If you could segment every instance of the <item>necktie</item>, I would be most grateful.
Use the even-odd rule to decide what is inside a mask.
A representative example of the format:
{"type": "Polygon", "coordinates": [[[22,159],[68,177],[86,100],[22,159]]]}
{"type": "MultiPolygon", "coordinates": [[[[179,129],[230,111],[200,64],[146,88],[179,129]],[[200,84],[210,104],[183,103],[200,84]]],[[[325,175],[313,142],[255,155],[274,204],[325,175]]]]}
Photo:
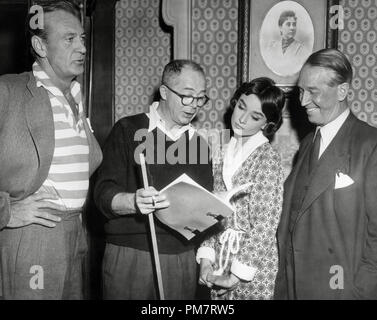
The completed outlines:
{"type": "Polygon", "coordinates": [[[319,155],[320,146],[321,138],[321,134],[319,128],[316,133],[315,139],[311,146],[309,162],[309,173],[313,172],[312,171],[315,167],[318,161],[319,155]]]}

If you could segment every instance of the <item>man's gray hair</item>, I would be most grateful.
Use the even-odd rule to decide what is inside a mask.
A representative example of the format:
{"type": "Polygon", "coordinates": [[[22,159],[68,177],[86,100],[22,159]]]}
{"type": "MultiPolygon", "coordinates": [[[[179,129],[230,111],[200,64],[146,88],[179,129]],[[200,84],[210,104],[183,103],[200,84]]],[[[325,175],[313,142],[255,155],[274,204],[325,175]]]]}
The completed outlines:
{"type": "Polygon", "coordinates": [[[307,65],[325,68],[334,71],[335,75],[328,85],[333,86],[338,85],[345,82],[351,84],[352,79],[353,75],[352,67],[347,57],[343,53],[336,49],[323,49],[318,51],[311,54],[304,64],[304,66],[307,65]]]}
{"type": "Polygon", "coordinates": [[[176,59],[178,60],[173,60],[166,65],[163,72],[162,79],[162,84],[167,84],[167,85],[171,84],[172,80],[179,76],[182,71],[183,68],[189,68],[195,71],[200,72],[205,78],[205,74],[203,68],[197,63],[191,60],[183,59],[176,59]]]}

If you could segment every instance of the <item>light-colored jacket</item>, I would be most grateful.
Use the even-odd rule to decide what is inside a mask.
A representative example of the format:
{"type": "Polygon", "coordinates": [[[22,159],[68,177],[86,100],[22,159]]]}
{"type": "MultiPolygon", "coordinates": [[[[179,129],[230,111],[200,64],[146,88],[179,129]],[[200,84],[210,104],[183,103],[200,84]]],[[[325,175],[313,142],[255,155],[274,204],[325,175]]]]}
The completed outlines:
{"type": "MultiPolygon", "coordinates": [[[[27,72],[20,74],[8,74],[0,77],[0,230],[8,224],[10,217],[10,202],[24,199],[38,190],[47,177],[53,156],[55,141],[53,116],[49,98],[45,89],[36,85],[35,79],[31,72],[27,72]]],[[[89,146],[89,166],[91,175],[99,165],[102,159],[101,150],[93,134],[90,129],[86,119],[83,120],[89,146]]]]}

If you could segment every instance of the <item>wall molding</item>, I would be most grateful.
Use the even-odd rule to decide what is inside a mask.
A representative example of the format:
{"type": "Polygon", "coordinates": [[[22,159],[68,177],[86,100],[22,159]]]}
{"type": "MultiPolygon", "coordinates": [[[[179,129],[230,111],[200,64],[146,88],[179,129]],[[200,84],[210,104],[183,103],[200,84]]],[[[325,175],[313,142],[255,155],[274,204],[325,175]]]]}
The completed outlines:
{"type": "Polygon", "coordinates": [[[92,126],[96,137],[102,147],[112,127],[114,120],[114,87],[115,33],[115,6],[118,0],[97,0],[94,11],[92,15],[93,22],[92,29],[91,49],[92,55],[92,68],[90,93],[91,97],[90,116],[92,126]]]}
{"type": "Polygon", "coordinates": [[[192,30],[191,26],[192,16],[192,0],[162,0],[162,16],[165,23],[169,26],[173,26],[173,59],[192,59],[192,30]]]}

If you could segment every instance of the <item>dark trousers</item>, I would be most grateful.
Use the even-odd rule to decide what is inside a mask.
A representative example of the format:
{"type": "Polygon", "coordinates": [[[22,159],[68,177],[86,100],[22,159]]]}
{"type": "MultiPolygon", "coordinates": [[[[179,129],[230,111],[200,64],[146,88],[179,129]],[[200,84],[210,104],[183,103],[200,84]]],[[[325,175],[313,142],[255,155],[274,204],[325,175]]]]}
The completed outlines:
{"type": "Polygon", "coordinates": [[[65,218],[54,228],[49,228],[34,224],[16,229],[5,229],[0,232],[0,297],[4,299],[45,299],[49,300],[66,299],[83,299],[83,260],[87,251],[86,240],[80,217],[76,214],[65,218]]]}
{"type": "MultiPolygon", "coordinates": [[[[108,243],[105,249],[103,265],[103,291],[104,299],[118,300],[154,300],[158,298],[158,287],[155,278],[154,268],[152,264],[152,256],[150,252],[138,250],[132,248],[113,245],[108,243]]],[[[165,299],[168,300],[194,300],[197,283],[197,268],[194,249],[186,252],[178,254],[159,254],[165,299]]]]}

